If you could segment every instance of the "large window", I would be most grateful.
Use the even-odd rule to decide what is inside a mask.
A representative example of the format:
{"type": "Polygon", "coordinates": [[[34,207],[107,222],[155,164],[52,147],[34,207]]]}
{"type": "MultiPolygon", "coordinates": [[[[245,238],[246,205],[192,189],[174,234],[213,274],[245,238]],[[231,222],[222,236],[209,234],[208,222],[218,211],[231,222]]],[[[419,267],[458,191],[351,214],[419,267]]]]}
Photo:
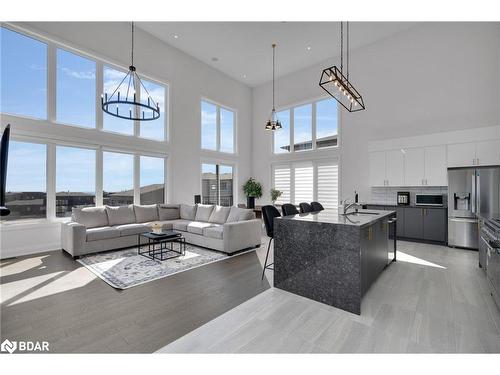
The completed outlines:
{"type": "Polygon", "coordinates": [[[338,146],[338,107],[337,102],[333,99],[324,99],[278,112],[278,117],[282,124],[283,129],[273,132],[274,146],[273,150],[275,154],[290,152],[297,152],[328,147],[338,146]]]}
{"type": "Polygon", "coordinates": [[[131,154],[108,152],[103,152],[103,196],[104,204],[116,206],[132,204],[134,201],[134,156],[131,154]]]}
{"type": "Polygon", "coordinates": [[[58,48],[57,53],[57,103],[56,107],[57,121],[62,123],[78,125],[86,127],[95,127],[96,101],[96,62],[58,48]]]}
{"type": "MultiPolygon", "coordinates": [[[[134,121],[123,119],[110,115],[107,113],[103,112],[103,130],[121,133],[127,135],[134,135],[134,121]]],[[[103,75],[103,83],[104,93],[111,97],[115,90],[125,77],[127,73],[123,71],[117,70],[105,65],[103,75]]],[[[114,107],[110,106],[110,109],[116,110],[117,107],[120,113],[128,113],[129,108],[121,106],[114,107]]],[[[126,97],[126,93],[120,93],[120,98],[126,97]]],[[[129,93],[129,99],[133,98],[133,94],[129,93]]],[[[118,95],[115,92],[115,97],[118,95]]]]}
{"type": "Polygon", "coordinates": [[[0,112],[16,115],[25,116],[43,119],[47,119],[47,46],[46,44],[3,27],[0,27],[0,33],[1,57],[0,112]]]}
{"type": "Polygon", "coordinates": [[[201,101],[201,148],[207,150],[218,151],[228,153],[235,153],[235,112],[206,101],[201,101]]]}
{"type": "Polygon", "coordinates": [[[72,208],[78,207],[95,206],[95,159],[96,151],[92,150],[72,147],[56,146],[56,217],[63,217],[71,216],[72,208]]]}
{"type": "Polygon", "coordinates": [[[338,206],[338,163],[331,161],[312,161],[308,162],[298,162],[287,164],[273,166],[273,187],[283,192],[283,194],[277,201],[278,204],[289,203],[297,204],[304,202],[319,201],[326,209],[336,209],[338,206]]]}
{"type": "MultiPolygon", "coordinates": [[[[141,103],[148,104],[148,93],[160,108],[160,118],[150,121],[144,121],[140,122],[140,136],[146,138],[157,140],[165,140],[165,126],[166,120],[165,105],[165,99],[166,91],[164,86],[155,83],[144,79],[142,79],[144,87],[141,86],[141,103]]],[[[151,110],[150,112],[152,116],[151,110]]]]}
{"type": "Polygon", "coordinates": [[[228,165],[210,164],[202,163],[202,204],[216,204],[224,206],[233,206],[233,167],[228,165]]]}
{"type": "Polygon", "coordinates": [[[46,186],[46,145],[33,143],[23,142],[11,141],[9,145],[9,151],[8,166],[6,186],[6,206],[11,210],[11,214],[2,218],[2,220],[35,219],[46,217],[46,205],[47,201],[46,186]]]}
{"type": "Polygon", "coordinates": [[[164,203],[165,191],[165,180],[164,176],[165,164],[165,159],[163,158],[144,156],[140,156],[140,204],[147,204],[164,203]]]}

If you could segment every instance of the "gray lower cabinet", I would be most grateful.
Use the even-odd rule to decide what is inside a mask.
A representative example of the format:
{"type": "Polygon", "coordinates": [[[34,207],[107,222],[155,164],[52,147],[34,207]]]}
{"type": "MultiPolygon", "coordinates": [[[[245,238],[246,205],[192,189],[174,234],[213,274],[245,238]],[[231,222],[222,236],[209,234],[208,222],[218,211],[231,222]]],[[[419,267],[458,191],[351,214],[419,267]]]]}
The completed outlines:
{"type": "Polygon", "coordinates": [[[446,210],[440,209],[428,209],[424,209],[423,222],[423,239],[428,240],[445,242],[447,234],[447,214],[446,210]]]}
{"type": "Polygon", "coordinates": [[[411,238],[423,238],[423,229],[424,225],[423,220],[423,209],[421,208],[408,207],[404,209],[404,237],[411,238]]]}

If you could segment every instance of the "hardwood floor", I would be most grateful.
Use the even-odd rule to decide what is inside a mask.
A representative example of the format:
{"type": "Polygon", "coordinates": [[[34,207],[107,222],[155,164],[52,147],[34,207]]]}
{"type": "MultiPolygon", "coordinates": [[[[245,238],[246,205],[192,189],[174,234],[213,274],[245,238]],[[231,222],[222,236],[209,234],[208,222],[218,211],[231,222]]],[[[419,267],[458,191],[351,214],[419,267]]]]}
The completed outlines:
{"type": "Polygon", "coordinates": [[[269,283],[260,279],[262,267],[256,252],[247,253],[125,290],[116,290],[62,252],[46,252],[48,253],[0,261],[1,331],[1,342],[6,338],[13,340],[50,341],[50,352],[81,352],[94,353],[129,352],[146,353],[155,351],[269,288],[269,283]]]}
{"type": "MultiPolygon", "coordinates": [[[[275,288],[266,291],[165,347],[159,352],[168,353],[295,353],[312,352],[316,353],[357,352],[367,353],[434,352],[440,353],[471,352],[500,352],[500,312],[489,294],[484,273],[478,266],[478,252],[440,246],[405,242],[398,242],[398,261],[387,268],[364,297],[360,316],[355,315],[275,288]]],[[[267,276],[272,279],[272,273],[268,271],[267,276]]]]}

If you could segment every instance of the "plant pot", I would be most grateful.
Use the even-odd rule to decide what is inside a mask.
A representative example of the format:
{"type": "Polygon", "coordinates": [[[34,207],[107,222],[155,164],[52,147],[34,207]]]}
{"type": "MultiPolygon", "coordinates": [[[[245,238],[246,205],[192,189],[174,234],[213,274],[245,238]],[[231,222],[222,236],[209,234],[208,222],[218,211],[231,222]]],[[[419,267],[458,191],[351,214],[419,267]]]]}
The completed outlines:
{"type": "Polygon", "coordinates": [[[256,208],[255,207],[255,197],[247,197],[247,208],[252,209],[256,208]]]}

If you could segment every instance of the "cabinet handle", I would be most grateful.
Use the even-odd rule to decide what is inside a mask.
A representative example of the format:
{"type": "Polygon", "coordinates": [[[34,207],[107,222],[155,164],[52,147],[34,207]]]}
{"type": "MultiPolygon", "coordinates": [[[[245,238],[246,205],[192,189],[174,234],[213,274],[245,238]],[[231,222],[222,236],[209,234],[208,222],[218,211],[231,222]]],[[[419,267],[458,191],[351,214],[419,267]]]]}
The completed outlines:
{"type": "Polygon", "coordinates": [[[480,164],[479,159],[478,157],[476,160],[476,165],[479,165],[480,164]]]}

